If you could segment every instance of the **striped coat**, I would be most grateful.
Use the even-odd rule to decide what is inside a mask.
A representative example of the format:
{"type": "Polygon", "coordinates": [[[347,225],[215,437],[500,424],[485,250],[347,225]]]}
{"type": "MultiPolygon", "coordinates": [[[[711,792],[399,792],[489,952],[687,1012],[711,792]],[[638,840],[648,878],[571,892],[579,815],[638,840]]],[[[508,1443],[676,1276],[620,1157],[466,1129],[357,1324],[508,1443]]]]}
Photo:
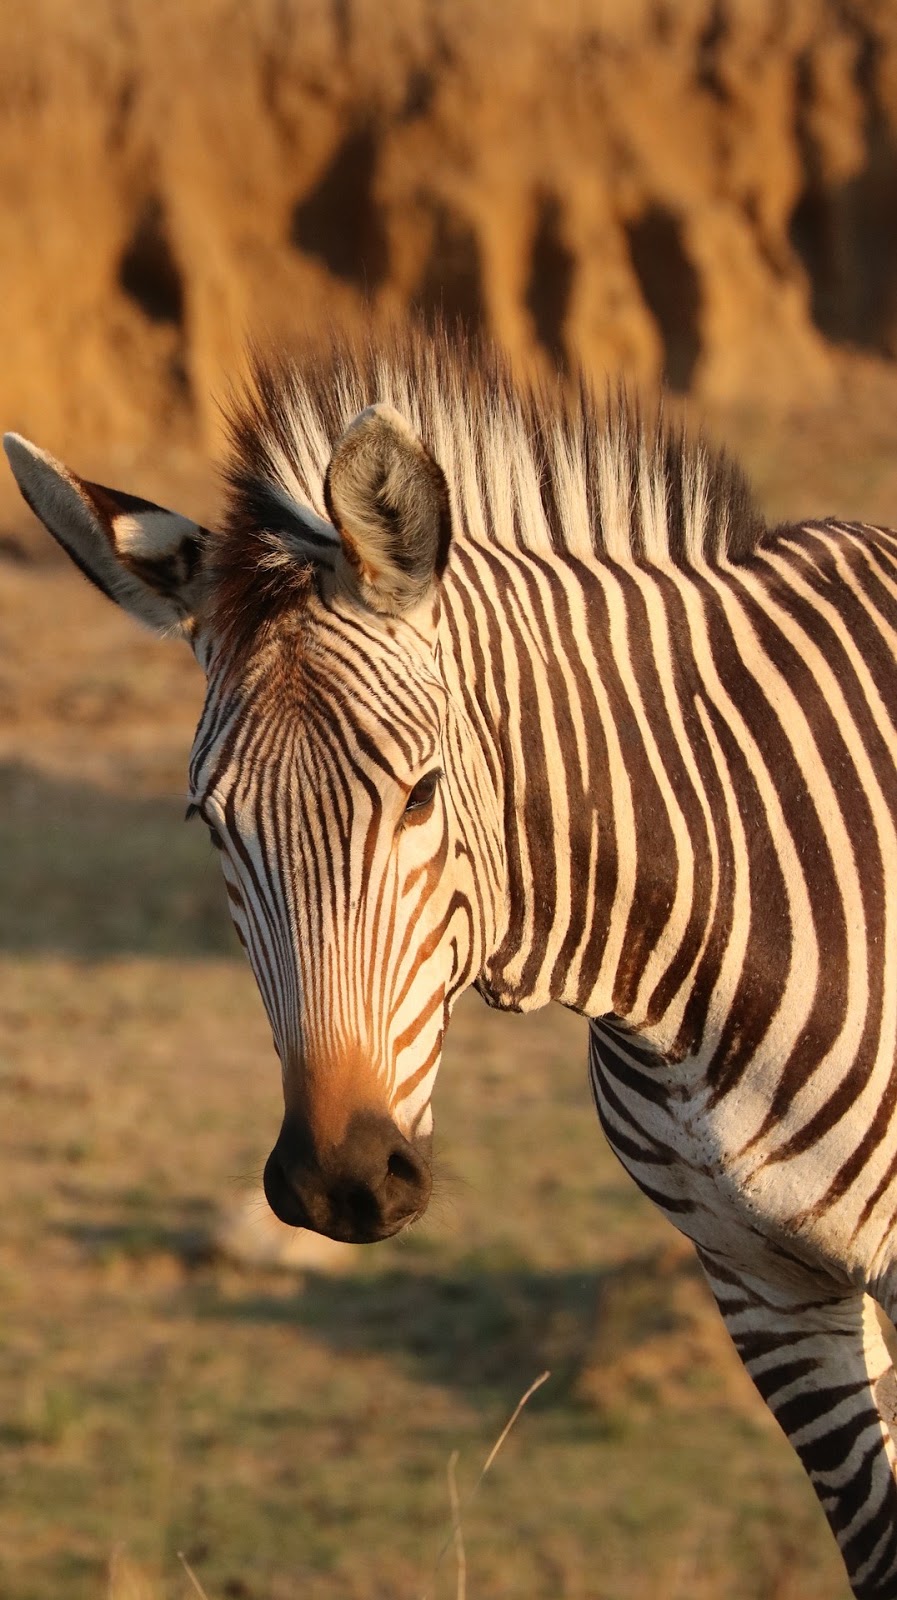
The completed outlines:
{"type": "Polygon", "coordinates": [[[281,1218],[347,1239],[380,1239],[421,1214],[431,1191],[432,1088],[454,999],[473,983],[492,1005],[526,1011],[556,999],[590,1018],[590,1079],[609,1143],[640,1186],[695,1243],[740,1355],[806,1465],[862,1600],[897,1596],[897,1484],[892,1433],[897,1387],[872,1303],[894,1314],[897,1050],[897,536],[840,522],[766,528],[740,473],[721,455],[587,392],[519,391],[490,355],[410,336],[391,350],[339,348],[295,362],[262,363],[234,412],[227,512],[217,532],[81,479],[17,437],[7,447],[25,496],[91,579],[145,622],[187,635],[209,681],[191,762],[191,801],[218,843],[233,917],[258,979],[283,1069],[286,1116],[265,1175],[267,1198],[281,1218]]]}

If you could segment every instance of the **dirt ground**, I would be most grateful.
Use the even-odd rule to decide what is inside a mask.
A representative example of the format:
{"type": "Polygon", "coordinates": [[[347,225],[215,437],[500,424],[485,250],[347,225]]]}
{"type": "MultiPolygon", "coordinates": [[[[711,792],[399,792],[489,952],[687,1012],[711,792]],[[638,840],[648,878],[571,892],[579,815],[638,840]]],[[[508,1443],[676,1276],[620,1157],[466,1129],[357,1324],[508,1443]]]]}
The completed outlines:
{"type": "MultiPolygon", "coordinates": [[[[437,1090],[439,1181],[429,1216],[408,1236],[354,1255],[339,1275],[234,1266],[214,1246],[219,1218],[254,1189],[280,1120],[278,1073],[259,999],[226,920],[216,858],[201,832],[182,826],[185,759],[202,688],[188,651],[145,636],[52,556],[22,511],[11,525],[0,573],[0,1128],[5,1184],[0,1239],[0,1594],[14,1600],[179,1600],[197,1591],[177,1556],[181,1551],[211,1600],[416,1600],[458,1593],[447,1470],[456,1451],[470,1600],[771,1600],[845,1600],[840,1562],[801,1470],[744,1377],[686,1248],[636,1191],[605,1149],[586,1092],[583,1023],[555,1009],[528,1019],[496,1018],[473,998],[459,1010],[437,1090]],[[527,1408],[478,1494],[466,1504],[491,1444],[527,1385],[546,1367],[552,1375],[527,1408]]],[[[897,520],[897,388],[889,369],[860,363],[843,368],[839,403],[771,422],[756,412],[711,419],[750,464],[771,517],[828,511],[897,520]]],[[[154,481],[121,485],[177,498],[161,461],[154,481]]],[[[211,504],[214,489],[198,468],[193,494],[211,504]]]]}

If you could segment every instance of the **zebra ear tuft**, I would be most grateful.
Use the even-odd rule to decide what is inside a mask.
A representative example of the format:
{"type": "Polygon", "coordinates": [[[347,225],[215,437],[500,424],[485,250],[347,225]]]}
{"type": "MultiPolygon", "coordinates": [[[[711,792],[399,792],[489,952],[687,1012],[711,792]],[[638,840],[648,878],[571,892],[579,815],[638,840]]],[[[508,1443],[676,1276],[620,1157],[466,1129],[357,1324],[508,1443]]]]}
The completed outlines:
{"type": "Polygon", "coordinates": [[[451,514],[448,487],[441,468],[403,416],[383,403],[368,408],[351,423],[336,444],[325,478],[325,499],[329,515],[339,533],[351,583],[374,610],[394,614],[406,612],[423,602],[446,568],[451,537],[451,514]]]}
{"type": "Polygon", "coordinates": [[[7,434],[2,441],[23,498],[83,573],[107,596],[158,633],[188,631],[199,601],[204,530],[189,519],[139,498],[84,480],[41,449],[16,434],[7,434]]]}

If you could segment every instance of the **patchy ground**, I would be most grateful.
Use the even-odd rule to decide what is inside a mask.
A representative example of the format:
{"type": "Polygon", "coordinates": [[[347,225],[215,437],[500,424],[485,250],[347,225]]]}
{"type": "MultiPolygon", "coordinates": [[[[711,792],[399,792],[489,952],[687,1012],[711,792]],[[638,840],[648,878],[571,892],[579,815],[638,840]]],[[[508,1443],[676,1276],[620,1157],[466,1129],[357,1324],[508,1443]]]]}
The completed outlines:
{"type": "MultiPolygon", "coordinates": [[[[209,1245],[221,1210],[253,1189],[280,1121],[278,1074],[261,1005],[225,917],[217,864],[202,832],[181,826],[184,766],[201,687],[187,651],[142,635],[74,575],[30,557],[40,546],[28,535],[23,558],[0,561],[0,1138],[5,1191],[0,1230],[0,1593],[14,1600],[174,1600],[195,1593],[176,1555],[183,1550],[211,1600],[435,1600],[457,1593],[451,1530],[446,1470],[455,1450],[462,1499],[517,1398],[544,1367],[552,1369],[463,1518],[470,1600],[845,1600],[840,1563],[803,1472],[747,1383],[686,1250],[607,1154],[588,1099],[582,1022],[556,1010],[528,1019],[495,1018],[475,999],[460,1008],[436,1095],[441,1174],[429,1216],[410,1236],[360,1253],[341,1277],[234,1268],[209,1245]]],[[[740,419],[739,435],[772,512],[838,510],[897,518],[891,397],[885,376],[855,377],[857,403],[774,431],[758,416],[740,419]]]]}

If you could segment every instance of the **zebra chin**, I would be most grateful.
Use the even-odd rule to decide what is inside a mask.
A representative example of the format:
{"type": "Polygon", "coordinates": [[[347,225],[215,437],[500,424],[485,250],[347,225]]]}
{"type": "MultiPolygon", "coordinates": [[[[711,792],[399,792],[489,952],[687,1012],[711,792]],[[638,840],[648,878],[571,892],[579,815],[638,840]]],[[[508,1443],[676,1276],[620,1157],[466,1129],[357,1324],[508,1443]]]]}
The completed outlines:
{"type": "Polygon", "coordinates": [[[264,1191],[271,1210],[285,1225],[312,1230],[344,1243],[374,1243],[390,1237],[424,1214],[431,1194],[431,1138],[408,1141],[390,1116],[367,1112],[354,1115],[341,1143],[323,1155],[316,1150],[308,1127],[286,1118],[264,1170],[264,1191]]]}

